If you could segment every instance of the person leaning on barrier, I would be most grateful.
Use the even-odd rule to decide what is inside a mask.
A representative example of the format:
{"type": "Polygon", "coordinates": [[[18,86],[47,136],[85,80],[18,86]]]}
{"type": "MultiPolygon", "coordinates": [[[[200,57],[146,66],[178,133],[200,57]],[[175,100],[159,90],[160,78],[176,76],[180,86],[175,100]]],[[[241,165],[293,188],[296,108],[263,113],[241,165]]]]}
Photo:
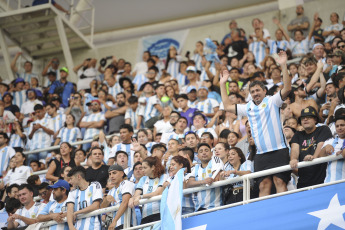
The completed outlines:
{"type": "Polygon", "coordinates": [[[61,229],[68,229],[68,224],[63,222],[67,214],[66,201],[69,193],[70,187],[67,181],[59,179],[55,184],[48,186],[48,189],[53,189],[53,195],[54,201],[50,201],[39,214],[37,218],[38,222],[44,222],[48,221],[53,220],[59,223],[58,225],[53,225],[49,227],[50,230],[61,229]]]}
{"type": "Polygon", "coordinates": [[[119,165],[113,165],[109,167],[108,171],[111,182],[116,186],[109,191],[107,197],[103,201],[100,208],[105,208],[109,206],[115,206],[120,204],[118,211],[114,212],[113,216],[113,220],[111,224],[108,228],[109,230],[118,229],[123,229],[124,221],[124,212],[127,210],[128,206],[129,199],[133,196],[134,192],[134,184],[126,179],[126,175],[123,168],[119,165]]]}
{"type": "Polygon", "coordinates": [[[86,172],[85,168],[81,166],[73,167],[67,176],[70,177],[70,182],[76,189],[70,192],[66,201],[67,207],[67,218],[68,226],[70,230],[82,230],[86,229],[93,230],[101,230],[100,216],[94,216],[76,220],[76,217],[80,214],[85,214],[99,209],[103,198],[102,188],[99,182],[95,181],[90,183],[91,182],[86,181],[85,176],[86,172]]]}

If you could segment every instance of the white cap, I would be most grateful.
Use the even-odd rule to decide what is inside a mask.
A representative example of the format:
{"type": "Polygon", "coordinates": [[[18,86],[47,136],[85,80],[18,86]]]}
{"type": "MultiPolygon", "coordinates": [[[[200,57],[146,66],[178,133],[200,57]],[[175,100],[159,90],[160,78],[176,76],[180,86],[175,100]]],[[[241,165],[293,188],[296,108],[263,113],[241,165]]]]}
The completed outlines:
{"type": "Polygon", "coordinates": [[[186,70],[187,73],[189,71],[196,72],[196,68],[193,66],[188,66],[186,70]]]}

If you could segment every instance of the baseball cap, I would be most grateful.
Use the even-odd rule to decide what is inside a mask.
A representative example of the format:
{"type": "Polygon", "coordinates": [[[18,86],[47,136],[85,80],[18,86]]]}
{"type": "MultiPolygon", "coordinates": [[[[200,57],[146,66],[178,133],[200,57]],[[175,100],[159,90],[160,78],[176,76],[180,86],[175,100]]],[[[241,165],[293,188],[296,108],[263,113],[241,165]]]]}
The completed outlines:
{"type": "Polygon", "coordinates": [[[300,119],[299,117],[300,121],[302,118],[310,116],[311,117],[315,117],[317,121],[317,123],[319,122],[319,118],[317,114],[317,112],[314,107],[310,106],[308,106],[308,107],[302,110],[301,112],[300,119]]]}
{"type": "Polygon", "coordinates": [[[123,170],[122,166],[115,164],[116,165],[111,165],[108,170],[108,172],[113,171],[120,171],[124,172],[124,168],[123,170]]]}
{"type": "Polygon", "coordinates": [[[321,43],[317,43],[315,44],[314,44],[312,49],[313,51],[316,47],[320,46],[324,47],[323,46],[321,43]]]}
{"type": "Polygon", "coordinates": [[[69,183],[66,181],[61,179],[60,178],[57,182],[52,185],[49,185],[48,188],[64,188],[69,191],[70,189],[69,183]]]}
{"type": "Polygon", "coordinates": [[[60,67],[60,72],[63,71],[67,73],[68,75],[69,71],[67,67],[62,67],[61,69],[60,67]]]}
{"type": "Polygon", "coordinates": [[[188,66],[186,70],[186,72],[193,71],[191,72],[196,72],[197,71],[195,67],[193,66],[188,66]]]}
{"type": "Polygon", "coordinates": [[[202,86],[198,88],[198,92],[200,89],[204,89],[208,92],[209,91],[207,87],[206,86],[202,86]]]}
{"type": "Polygon", "coordinates": [[[194,90],[195,91],[196,91],[196,87],[192,86],[188,86],[186,92],[187,90],[187,94],[194,90]]]}
{"type": "Polygon", "coordinates": [[[15,84],[22,82],[25,82],[23,78],[18,78],[14,81],[14,85],[15,84]]]}

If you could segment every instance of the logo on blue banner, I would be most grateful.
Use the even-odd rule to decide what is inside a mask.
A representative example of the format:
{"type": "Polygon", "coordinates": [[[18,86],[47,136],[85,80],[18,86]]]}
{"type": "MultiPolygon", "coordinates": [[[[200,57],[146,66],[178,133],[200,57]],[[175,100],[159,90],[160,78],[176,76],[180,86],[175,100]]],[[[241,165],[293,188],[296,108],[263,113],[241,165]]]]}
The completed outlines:
{"type": "Polygon", "coordinates": [[[168,38],[163,38],[165,39],[161,39],[153,43],[149,46],[147,50],[150,51],[151,55],[156,55],[161,59],[165,59],[167,56],[170,46],[173,46],[178,50],[180,46],[179,42],[174,39],[168,38]]]}
{"type": "Polygon", "coordinates": [[[344,218],[345,210],[345,182],[337,184],[331,185],[307,191],[304,191],[252,203],[187,218],[182,220],[183,229],[204,230],[217,229],[221,229],[225,227],[238,230],[243,229],[277,229],[281,230],[304,229],[326,230],[335,229],[345,229],[345,222],[344,218]]]}

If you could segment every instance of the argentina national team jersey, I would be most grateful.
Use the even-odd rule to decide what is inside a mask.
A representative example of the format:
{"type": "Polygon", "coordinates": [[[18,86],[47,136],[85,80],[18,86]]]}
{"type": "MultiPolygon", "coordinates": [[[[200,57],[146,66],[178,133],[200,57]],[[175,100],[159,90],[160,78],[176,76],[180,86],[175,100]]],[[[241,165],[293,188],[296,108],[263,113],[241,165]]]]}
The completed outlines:
{"type": "Polygon", "coordinates": [[[170,77],[176,78],[177,74],[178,76],[179,70],[179,63],[178,61],[174,59],[170,59],[169,63],[168,64],[167,72],[172,76],[170,77]]]}
{"type": "Polygon", "coordinates": [[[285,148],[287,148],[286,141],[282,129],[282,125],[280,119],[280,106],[282,105],[283,101],[281,97],[281,93],[280,91],[273,96],[266,96],[260,104],[256,105],[252,100],[246,104],[237,104],[237,115],[242,116],[247,116],[248,118],[251,129],[251,133],[257,148],[257,154],[261,154],[285,148]]]}
{"type": "Polygon", "coordinates": [[[254,54],[256,62],[256,65],[260,65],[260,62],[263,61],[266,55],[266,51],[267,45],[262,41],[253,41],[249,46],[249,50],[254,54]]]}
{"type": "MultiPolygon", "coordinates": [[[[201,74],[200,75],[199,79],[201,82],[205,80],[210,80],[206,72],[206,70],[202,70],[201,74]]],[[[214,67],[210,67],[209,70],[215,77],[216,74],[216,69],[214,67]]]]}
{"type": "MultiPolygon", "coordinates": [[[[44,132],[42,128],[41,128],[37,130],[36,131],[30,141],[30,150],[32,150],[49,147],[51,144],[51,136],[45,132],[44,132]]],[[[41,124],[42,126],[47,128],[51,130],[54,130],[54,126],[53,122],[50,118],[46,117],[42,118],[44,119],[33,121],[35,122],[30,123],[30,127],[28,133],[31,133],[33,128],[33,125],[36,124],[41,124]]]]}
{"type": "Polygon", "coordinates": [[[278,48],[285,50],[285,51],[290,48],[290,46],[289,42],[285,40],[277,41],[269,39],[267,41],[268,46],[270,49],[270,54],[278,53],[278,48]]]}
{"type": "Polygon", "coordinates": [[[6,171],[9,164],[11,158],[15,155],[15,151],[12,147],[8,146],[4,147],[5,148],[0,149],[0,175],[3,176],[2,173],[2,172],[6,171]]]}
{"type": "Polygon", "coordinates": [[[61,129],[64,125],[66,119],[66,115],[64,114],[59,113],[54,117],[50,117],[53,122],[54,128],[53,130],[54,132],[55,133],[61,129]]]}
{"type": "Polygon", "coordinates": [[[114,86],[110,87],[109,85],[108,88],[108,94],[113,95],[111,96],[116,97],[117,94],[123,91],[120,85],[118,84],[120,83],[115,83],[114,86]]]}
{"type": "MultiPolygon", "coordinates": [[[[139,106],[138,106],[136,110],[134,111],[133,112],[132,108],[128,107],[125,114],[125,120],[128,119],[130,119],[131,125],[135,130],[138,124],[138,116],[143,116],[144,114],[142,112],[142,108],[141,110],[139,106]]],[[[144,128],[143,124],[140,124],[140,128],[144,128]]]]}
{"type": "Polygon", "coordinates": [[[308,38],[305,39],[299,42],[292,39],[290,39],[290,46],[292,53],[292,55],[296,55],[307,54],[309,50],[309,42],[310,42],[308,38]]]}
{"type": "MultiPolygon", "coordinates": [[[[82,122],[95,122],[102,121],[100,120],[106,121],[104,114],[100,112],[96,113],[92,113],[89,115],[85,117],[83,117],[82,122]]],[[[91,139],[93,139],[94,136],[99,135],[101,128],[100,129],[96,128],[86,128],[86,130],[84,136],[84,140],[91,139]]]]}
{"type": "MultiPolygon", "coordinates": [[[[254,171],[252,162],[248,160],[241,164],[239,170],[237,171],[249,171],[253,172],[254,171]]],[[[232,165],[228,162],[224,165],[224,171],[226,171],[235,170],[232,165]]],[[[240,181],[232,184],[233,188],[243,187],[243,181],[240,181]]],[[[225,179],[231,179],[239,176],[235,174],[231,174],[225,179]]]]}
{"type": "Polygon", "coordinates": [[[144,119],[145,123],[147,121],[153,117],[157,116],[161,113],[155,107],[156,104],[158,104],[162,106],[162,103],[157,96],[158,95],[153,95],[155,96],[152,96],[148,99],[147,104],[145,110],[144,119]]]}
{"type": "MultiPolygon", "coordinates": [[[[217,207],[221,205],[222,205],[222,194],[221,187],[217,187],[219,188],[215,188],[201,191],[197,192],[195,199],[195,211],[200,210],[198,209],[203,208],[207,209],[217,207]]],[[[215,155],[209,162],[207,166],[204,168],[202,168],[201,164],[197,164],[194,168],[191,173],[190,178],[194,177],[196,182],[197,181],[201,181],[206,179],[207,178],[211,178],[214,172],[219,168],[222,170],[224,166],[223,162],[217,157],[215,155]]]]}
{"type": "Polygon", "coordinates": [[[82,139],[82,137],[80,129],[78,127],[74,127],[70,129],[66,127],[63,127],[62,130],[61,128],[57,137],[57,138],[61,138],[60,143],[66,142],[71,143],[75,142],[79,139],[82,139]]]}
{"type": "Polygon", "coordinates": [[[195,66],[197,70],[202,71],[203,69],[202,62],[201,64],[202,58],[199,53],[195,53],[197,54],[194,54],[193,59],[195,63],[195,66]]]}
{"type": "Polygon", "coordinates": [[[174,131],[172,132],[166,132],[162,134],[160,142],[165,144],[168,145],[169,140],[173,139],[178,140],[178,139],[182,139],[186,136],[183,134],[178,134],[174,131]]]}
{"type": "Polygon", "coordinates": [[[143,84],[148,81],[147,77],[143,74],[137,74],[133,80],[132,82],[134,85],[135,83],[137,87],[137,91],[139,91],[140,88],[142,84],[143,84]]]}
{"type": "MultiPolygon", "coordinates": [[[[219,107],[219,103],[214,99],[210,98],[207,98],[207,99],[203,101],[199,101],[196,105],[195,108],[201,112],[206,113],[214,113],[214,108],[219,107]]],[[[211,119],[212,118],[208,118],[209,122],[211,119]]]]}
{"type": "Polygon", "coordinates": [[[199,137],[200,139],[202,135],[202,134],[206,132],[209,132],[213,135],[214,139],[218,139],[218,137],[216,133],[213,128],[202,128],[195,131],[195,132],[199,137]]]}
{"type": "MultiPolygon", "coordinates": [[[[126,194],[128,194],[132,196],[134,195],[134,183],[127,180],[125,180],[121,182],[118,188],[112,188],[107,194],[113,196],[115,200],[116,201],[111,203],[111,206],[115,206],[121,204],[122,202],[122,197],[126,194]]],[[[124,224],[124,215],[122,215],[117,222],[116,227],[121,225],[124,224]]],[[[117,212],[114,212],[113,214],[113,218],[115,218],[117,212]]]]}
{"type": "MultiPolygon", "coordinates": [[[[71,203],[75,204],[74,205],[74,212],[78,211],[90,206],[91,205],[96,201],[98,201],[102,202],[103,196],[102,187],[100,183],[95,181],[96,182],[91,182],[87,189],[83,191],[76,189],[70,192],[67,199],[66,204],[71,203]]],[[[101,217],[100,215],[98,216],[94,216],[77,220],[75,224],[76,229],[100,230],[101,228],[101,217]]]]}
{"type": "Polygon", "coordinates": [[[31,83],[31,78],[35,77],[38,78],[38,75],[33,73],[16,73],[17,77],[19,78],[23,78],[25,82],[31,83]]]}
{"type": "MultiPolygon", "coordinates": [[[[25,147],[25,143],[23,139],[17,134],[13,133],[10,138],[9,145],[9,146],[14,147],[20,147],[24,148],[25,147]]],[[[27,135],[24,131],[23,133],[27,138],[27,135]]]]}
{"type": "MultiPolygon", "coordinates": [[[[336,161],[332,161],[328,162],[326,173],[325,181],[324,182],[326,183],[340,180],[345,179],[345,163],[344,159],[340,159],[336,161]]],[[[339,151],[343,150],[345,147],[345,141],[344,139],[340,139],[337,134],[336,138],[332,138],[324,142],[324,144],[322,148],[324,148],[328,145],[332,145],[335,151],[331,154],[334,155],[339,151]]]]}
{"type": "MultiPolygon", "coordinates": [[[[42,211],[46,204],[40,203],[36,203],[28,210],[24,207],[21,208],[16,210],[15,214],[26,217],[26,218],[35,219],[37,218],[39,212],[40,213],[42,211]]],[[[21,220],[17,219],[16,219],[15,221],[19,224],[18,227],[22,227],[27,225],[21,220]]]]}
{"type": "MultiPolygon", "coordinates": [[[[166,176],[164,173],[160,178],[156,178],[152,179],[146,176],[143,176],[140,180],[136,187],[136,190],[141,190],[143,195],[146,194],[151,193],[157,190],[159,186],[160,188],[166,180],[166,176]]],[[[148,203],[143,205],[142,214],[142,218],[158,213],[159,213],[160,209],[160,200],[156,202],[148,203]]]]}
{"type": "MultiPolygon", "coordinates": [[[[41,212],[38,213],[38,215],[47,215],[51,213],[61,213],[61,212],[65,213],[67,212],[66,199],[64,202],[60,203],[54,200],[55,201],[51,201],[48,203],[46,205],[41,212]]],[[[67,221],[66,223],[64,223],[53,225],[49,227],[49,230],[69,230],[67,221]]]]}
{"type": "Polygon", "coordinates": [[[26,91],[24,90],[20,91],[16,91],[12,93],[13,99],[12,101],[14,105],[17,105],[20,109],[21,107],[26,100],[26,91]]]}
{"type": "Polygon", "coordinates": [[[181,73],[179,73],[176,77],[177,82],[178,80],[178,84],[180,88],[188,84],[190,82],[187,80],[187,76],[181,73]]]}
{"type": "Polygon", "coordinates": [[[133,146],[130,142],[130,144],[125,144],[121,143],[112,147],[111,152],[110,150],[109,158],[115,158],[116,152],[119,151],[125,151],[128,155],[128,166],[131,167],[134,165],[134,161],[133,163],[134,157],[134,151],[132,150],[133,146]]]}

